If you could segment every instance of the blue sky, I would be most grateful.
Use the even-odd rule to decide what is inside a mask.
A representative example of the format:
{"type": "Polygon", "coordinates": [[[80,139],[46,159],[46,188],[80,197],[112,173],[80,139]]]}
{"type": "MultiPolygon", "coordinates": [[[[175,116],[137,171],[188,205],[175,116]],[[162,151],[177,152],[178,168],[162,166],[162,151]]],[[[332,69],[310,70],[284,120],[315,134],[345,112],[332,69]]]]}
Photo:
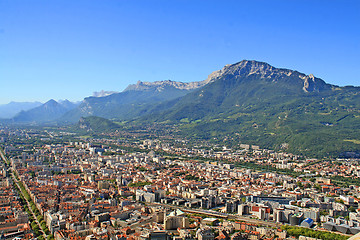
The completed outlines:
{"type": "Polygon", "coordinates": [[[0,0],[0,105],[13,101],[46,101],[52,98],[57,99],[81,100],[96,91],[105,90],[122,91],[127,85],[141,81],[173,80],[186,82],[203,80],[213,71],[220,69],[225,65],[238,62],[244,59],[264,61],[276,67],[293,69],[307,74],[311,73],[329,83],[340,85],[360,85],[359,69],[360,59],[360,1],[332,0],[271,0],[234,1],[188,0],[142,0],[83,0],[49,0],[36,1],[0,0]]]}

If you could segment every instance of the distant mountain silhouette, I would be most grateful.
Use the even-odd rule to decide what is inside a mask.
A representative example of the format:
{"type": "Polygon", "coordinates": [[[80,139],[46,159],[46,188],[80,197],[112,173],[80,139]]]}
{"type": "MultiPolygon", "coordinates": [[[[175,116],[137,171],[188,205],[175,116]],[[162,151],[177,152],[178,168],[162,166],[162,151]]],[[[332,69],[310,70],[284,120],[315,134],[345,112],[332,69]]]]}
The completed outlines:
{"type": "Polygon", "coordinates": [[[0,118],[11,118],[15,116],[17,114],[22,111],[25,111],[39,106],[43,104],[40,102],[11,102],[7,104],[0,105],[0,118]]]}
{"type": "Polygon", "coordinates": [[[42,123],[55,120],[62,116],[63,114],[76,107],[76,104],[71,103],[70,101],[66,100],[60,103],[52,99],[47,102],[35,108],[26,111],[22,111],[12,118],[13,121],[18,123],[20,122],[24,123],[25,122],[33,122],[42,123]]]}

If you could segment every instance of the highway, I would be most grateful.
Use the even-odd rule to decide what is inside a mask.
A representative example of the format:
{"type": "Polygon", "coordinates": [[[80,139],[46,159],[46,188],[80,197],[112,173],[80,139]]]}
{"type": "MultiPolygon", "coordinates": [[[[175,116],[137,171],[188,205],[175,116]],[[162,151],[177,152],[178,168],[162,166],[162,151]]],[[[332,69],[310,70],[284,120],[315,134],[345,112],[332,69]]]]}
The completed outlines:
{"type": "Polygon", "coordinates": [[[1,157],[5,163],[9,164],[9,162],[5,156],[3,152],[2,148],[0,148],[0,153],[1,157]]]}

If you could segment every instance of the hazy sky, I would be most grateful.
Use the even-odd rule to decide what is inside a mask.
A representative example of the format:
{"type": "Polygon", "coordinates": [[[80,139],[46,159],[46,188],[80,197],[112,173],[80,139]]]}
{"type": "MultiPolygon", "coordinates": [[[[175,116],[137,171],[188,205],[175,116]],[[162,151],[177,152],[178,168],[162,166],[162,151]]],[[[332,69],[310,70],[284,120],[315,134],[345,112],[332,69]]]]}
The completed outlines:
{"type": "Polygon", "coordinates": [[[183,82],[204,80],[210,73],[221,68],[225,65],[238,62],[244,59],[264,61],[276,67],[293,69],[307,74],[311,73],[329,83],[340,85],[360,85],[360,1],[332,0],[319,1],[315,0],[249,0],[219,1],[203,0],[145,0],[141,1],[133,0],[44,0],[40,1],[32,0],[0,0],[0,104],[16,101],[46,101],[52,98],[57,99],[81,100],[96,91],[105,90],[122,91],[127,85],[139,81],[154,81],[170,79],[183,82]]]}

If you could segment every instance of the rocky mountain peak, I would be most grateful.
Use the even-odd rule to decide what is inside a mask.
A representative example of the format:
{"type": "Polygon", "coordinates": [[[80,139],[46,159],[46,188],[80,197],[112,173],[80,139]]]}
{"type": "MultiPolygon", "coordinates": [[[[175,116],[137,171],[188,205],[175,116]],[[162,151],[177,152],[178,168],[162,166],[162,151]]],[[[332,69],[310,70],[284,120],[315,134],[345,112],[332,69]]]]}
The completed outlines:
{"type": "Polygon", "coordinates": [[[44,106],[50,107],[58,105],[59,103],[53,99],[51,99],[45,103],[44,106]]]}
{"type": "Polygon", "coordinates": [[[267,63],[251,60],[244,60],[234,64],[225,65],[221,70],[218,70],[210,74],[204,82],[209,83],[228,75],[236,77],[248,77],[252,75],[256,75],[262,79],[267,79],[273,82],[281,81],[284,79],[288,79],[288,77],[292,77],[293,84],[302,87],[303,92],[310,92],[319,91],[325,88],[329,88],[326,83],[322,80],[316,77],[312,74],[308,75],[292,70],[280,68],[276,68],[267,63]]]}
{"type": "Polygon", "coordinates": [[[243,61],[231,65],[226,68],[226,73],[235,75],[248,76],[253,74],[258,75],[262,78],[271,78],[275,76],[276,75],[283,75],[290,76],[294,71],[286,69],[275,68],[269,64],[264,62],[260,62],[252,60],[243,60],[243,61]]]}
{"type": "Polygon", "coordinates": [[[230,74],[233,75],[248,76],[246,75],[257,74],[262,75],[262,78],[263,77],[267,76],[273,72],[275,68],[268,64],[263,62],[260,62],[252,60],[242,60],[242,61],[234,64],[230,64],[226,65],[220,70],[215,71],[209,75],[207,79],[204,81],[208,82],[206,83],[214,81],[224,75],[230,74]]]}

